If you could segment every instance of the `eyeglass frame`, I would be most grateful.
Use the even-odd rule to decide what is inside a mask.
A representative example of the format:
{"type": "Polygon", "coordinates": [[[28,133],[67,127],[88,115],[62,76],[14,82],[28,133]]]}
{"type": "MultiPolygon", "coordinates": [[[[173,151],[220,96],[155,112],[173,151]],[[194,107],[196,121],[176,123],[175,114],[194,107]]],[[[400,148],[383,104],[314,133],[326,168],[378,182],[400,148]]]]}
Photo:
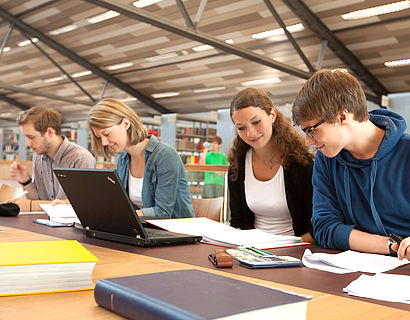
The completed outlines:
{"type": "Polygon", "coordinates": [[[308,135],[310,138],[314,138],[315,136],[315,131],[317,127],[318,127],[325,122],[325,119],[320,120],[319,122],[312,126],[308,128],[303,129],[303,130],[307,136],[308,135]]]}

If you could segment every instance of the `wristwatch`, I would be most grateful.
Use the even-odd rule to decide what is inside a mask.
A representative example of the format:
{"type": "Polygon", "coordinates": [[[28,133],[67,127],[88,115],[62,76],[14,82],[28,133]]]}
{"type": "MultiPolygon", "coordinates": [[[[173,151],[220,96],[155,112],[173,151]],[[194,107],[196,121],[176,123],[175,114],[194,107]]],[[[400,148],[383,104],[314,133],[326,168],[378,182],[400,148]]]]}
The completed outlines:
{"type": "Polygon", "coordinates": [[[389,255],[395,257],[397,257],[397,252],[392,249],[392,244],[396,243],[390,239],[390,236],[388,239],[389,255]]]}
{"type": "Polygon", "coordinates": [[[18,182],[23,186],[25,186],[32,182],[32,178],[30,176],[29,179],[27,181],[23,182],[18,182]]]}

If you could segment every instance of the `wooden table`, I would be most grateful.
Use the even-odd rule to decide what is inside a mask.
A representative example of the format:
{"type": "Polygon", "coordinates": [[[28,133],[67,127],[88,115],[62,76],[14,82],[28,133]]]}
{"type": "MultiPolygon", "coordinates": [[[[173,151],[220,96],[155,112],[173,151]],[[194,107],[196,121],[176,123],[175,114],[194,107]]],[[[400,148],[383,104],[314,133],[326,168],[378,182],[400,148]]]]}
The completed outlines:
{"type": "MultiPolygon", "coordinates": [[[[24,241],[47,240],[59,238],[80,240],[99,260],[93,272],[93,281],[106,278],[180,269],[197,269],[215,273],[242,280],[308,294],[314,296],[308,305],[307,319],[409,319],[410,313],[407,305],[390,303],[391,307],[379,303],[375,300],[355,298],[348,297],[337,290],[338,295],[331,294],[323,290],[311,290],[312,284],[323,278],[325,286],[333,284],[338,287],[341,278],[345,279],[345,275],[335,275],[306,268],[286,268],[280,269],[250,270],[236,265],[231,269],[216,270],[206,259],[208,253],[216,248],[212,246],[200,244],[150,248],[138,248],[106,241],[87,238],[72,228],[50,228],[30,223],[34,216],[21,216],[17,218],[0,218],[0,225],[6,226],[0,233],[0,241],[24,241]],[[19,224],[17,229],[6,225],[19,224]],[[281,279],[282,281],[270,281],[270,279],[281,279]],[[299,284],[295,285],[294,277],[299,284]]],[[[0,319],[117,319],[122,318],[96,305],[93,295],[93,291],[79,291],[73,292],[0,297],[0,319]]],[[[358,278],[358,274],[352,278],[358,278]]]]}

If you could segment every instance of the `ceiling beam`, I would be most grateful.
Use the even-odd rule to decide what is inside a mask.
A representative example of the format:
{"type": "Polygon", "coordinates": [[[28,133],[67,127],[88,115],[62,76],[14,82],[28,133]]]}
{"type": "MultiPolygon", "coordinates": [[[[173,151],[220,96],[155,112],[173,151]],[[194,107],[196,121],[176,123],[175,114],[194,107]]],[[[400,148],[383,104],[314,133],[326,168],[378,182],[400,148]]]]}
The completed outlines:
{"type": "Polygon", "coordinates": [[[369,71],[361,62],[329,28],[305,5],[303,1],[299,0],[282,0],[297,17],[299,17],[308,28],[317,35],[320,39],[328,41],[328,46],[332,51],[347,67],[351,69],[364,84],[381,99],[381,95],[386,95],[388,91],[369,71]]]}
{"type": "Polygon", "coordinates": [[[0,100],[2,100],[8,103],[17,107],[22,110],[26,110],[30,109],[30,107],[26,105],[8,97],[5,95],[0,93],[0,100]]]}
{"type": "Polygon", "coordinates": [[[0,88],[8,90],[8,91],[17,92],[23,93],[28,95],[39,96],[45,97],[53,100],[70,102],[71,103],[85,105],[90,106],[94,106],[94,103],[88,100],[82,100],[66,97],[64,97],[47,93],[42,92],[35,90],[28,89],[17,87],[12,86],[2,83],[0,83],[0,88]]]}
{"type": "Polygon", "coordinates": [[[129,85],[114,77],[97,66],[91,63],[87,60],[78,55],[71,50],[63,46],[29,25],[25,23],[4,9],[0,8],[0,16],[4,19],[14,24],[15,27],[37,38],[45,44],[88,70],[89,70],[106,80],[118,88],[128,93],[150,107],[161,113],[169,113],[170,111],[147,96],[143,94],[129,85]]]}
{"type": "Polygon", "coordinates": [[[287,38],[294,48],[309,70],[309,71],[314,72],[315,70],[312,66],[310,62],[307,58],[298,44],[290,32],[288,31],[286,26],[282,19],[271,3],[270,0],[263,0],[275,19],[278,23],[284,32],[287,38]]]}
{"type": "Polygon", "coordinates": [[[61,71],[69,80],[73,83],[85,94],[89,97],[92,102],[96,103],[96,101],[75,79],[58,64],[49,54],[36,43],[29,37],[28,38],[27,34],[23,33],[23,34],[27,39],[31,41],[31,44],[35,46],[43,55],[61,71]]]}
{"type": "Polygon", "coordinates": [[[110,10],[116,11],[135,20],[141,21],[190,39],[213,46],[214,47],[221,50],[241,57],[246,59],[284,72],[307,80],[313,73],[298,69],[292,66],[266,57],[235,45],[230,45],[219,39],[211,36],[198,30],[193,30],[183,26],[178,25],[168,20],[153,14],[143,9],[140,9],[127,4],[120,3],[114,0],[84,0],[87,2],[95,4],[110,10]]]}
{"type": "Polygon", "coordinates": [[[180,11],[182,14],[185,20],[186,26],[192,29],[194,29],[195,28],[193,23],[186,8],[183,3],[182,0],[176,0],[178,6],[180,11]]]}

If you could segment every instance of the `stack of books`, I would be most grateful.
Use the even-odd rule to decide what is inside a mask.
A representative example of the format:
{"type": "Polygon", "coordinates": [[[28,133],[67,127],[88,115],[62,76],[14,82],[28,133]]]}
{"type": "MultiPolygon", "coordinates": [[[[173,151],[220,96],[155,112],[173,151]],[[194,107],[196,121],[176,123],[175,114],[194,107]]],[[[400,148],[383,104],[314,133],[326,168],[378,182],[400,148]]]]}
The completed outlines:
{"type": "Polygon", "coordinates": [[[0,243],[0,296],[9,295],[30,294],[48,292],[55,292],[93,289],[92,272],[98,259],[79,243],[74,240],[58,240],[56,241],[5,242],[0,243]]]}

